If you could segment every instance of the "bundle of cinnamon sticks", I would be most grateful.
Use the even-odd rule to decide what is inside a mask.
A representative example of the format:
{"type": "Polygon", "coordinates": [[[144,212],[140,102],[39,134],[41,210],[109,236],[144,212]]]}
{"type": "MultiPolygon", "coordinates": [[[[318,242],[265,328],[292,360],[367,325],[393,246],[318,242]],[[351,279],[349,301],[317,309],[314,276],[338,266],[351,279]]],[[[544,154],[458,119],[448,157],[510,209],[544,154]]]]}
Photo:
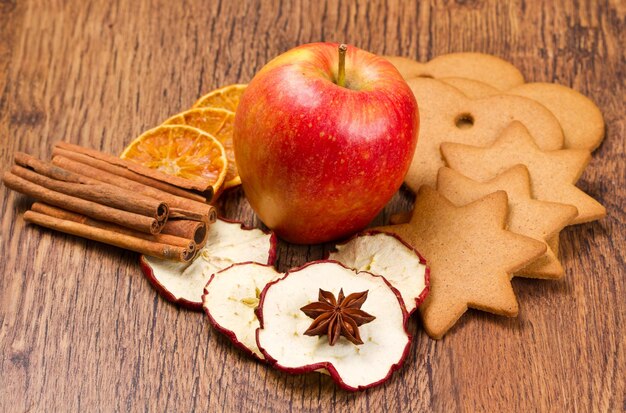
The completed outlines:
{"type": "Polygon", "coordinates": [[[21,152],[15,153],[15,165],[2,177],[6,187],[38,199],[24,215],[25,220],[48,228],[109,244],[155,257],[186,262],[190,261],[206,242],[209,226],[217,217],[215,208],[207,203],[213,195],[211,188],[203,183],[172,176],[114,156],[60,141],[55,146],[51,162],[46,162],[21,152]]]}

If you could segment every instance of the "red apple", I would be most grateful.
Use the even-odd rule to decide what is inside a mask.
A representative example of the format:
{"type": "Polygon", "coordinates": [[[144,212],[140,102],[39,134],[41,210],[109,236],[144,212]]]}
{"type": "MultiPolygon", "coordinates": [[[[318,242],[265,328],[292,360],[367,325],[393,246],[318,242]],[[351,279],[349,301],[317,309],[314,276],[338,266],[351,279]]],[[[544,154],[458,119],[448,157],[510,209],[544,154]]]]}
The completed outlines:
{"type": "Polygon", "coordinates": [[[252,207],[263,222],[285,240],[296,243],[319,243],[347,236],[365,227],[387,203],[400,186],[411,162],[416,144],[419,121],[416,101],[412,92],[397,70],[385,59],[351,46],[346,48],[333,43],[314,43],[295,48],[273,59],[256,74],[242,96],[236,113],[233,139],[237,166],[245,193],[252,207]]]}

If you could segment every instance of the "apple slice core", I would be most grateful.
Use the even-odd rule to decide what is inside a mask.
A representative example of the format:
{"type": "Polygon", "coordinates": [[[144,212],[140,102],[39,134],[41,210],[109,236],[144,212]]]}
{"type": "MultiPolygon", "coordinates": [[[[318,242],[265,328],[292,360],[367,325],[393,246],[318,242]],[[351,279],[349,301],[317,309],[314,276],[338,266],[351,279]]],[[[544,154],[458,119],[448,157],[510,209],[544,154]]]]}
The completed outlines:
{"type": "Polygon", "coordinates": [[[256,343],[256,329],[260,326],[255,311],[258,306],[260,293],[268,283],[285,275],[278,272],[272,266],[255,263],[239,263],[231,266],[212,275],[210,280],[206,286],[203,298],[203,307],[213,327],[227,336],[235,345],[259,360],[264,358],[256,343]]]}
{"type": "Polygon", "coordinates": [[[329,253],[329,259],[338,261],[350,268],[360,271],[365,271],[385,277],[400,293],[409,315],[422,303],[429,291],[429,270],[424,259],[419,252],[396,236],[376,231],[369,231],[354,237],[345,243],[336,246],[337,251],[329,253]]]}
{"type": "Polygon", "coordinates": [[[245,229],[242,223],[219,219],[209,227],[207,241],[204,248],[200,250],[192,262],[188,264],[183,264],[167,260],[162,260],[151,257],[141,256],[140,262],[144,275],[164,298],[187,308],[199,311],[202,309],[202,297],[204,289],[212,274],[236,263],[245,262],[256,262],[266,264],[273,264],[276,254],[276,236],[272,233],[266,233],[258,229],[245,229]]]}
{"type": "Polygon", "coordinates": [[[287,272],[285,276],[267,285],[261,295],[261,302],[257,311],[261,325],[257,332],[257,344],[267,360],[279,369],[291,373],[302,373],[314,371],[326,372],[344,389],[354,391],[371,387],[386,381],[394,371],[400,367],[406,356],[410,345],[410,337],[406,329],[408,317],[399,293],[383,277],[364,272],[356,272],[335,261],[315,261],[295,270],[287,272]],[[368,291],[367,298],[360,307],[376,319],[358,327],[363,344],[355,345],[342,336],[331,347],[326,336],[311,336],[303,334],[314,321],[301,311],[301,307],[317,301],[320,289],[332,292],[336,297],[342,288],[346,296],[352,293],[368,291]]]}

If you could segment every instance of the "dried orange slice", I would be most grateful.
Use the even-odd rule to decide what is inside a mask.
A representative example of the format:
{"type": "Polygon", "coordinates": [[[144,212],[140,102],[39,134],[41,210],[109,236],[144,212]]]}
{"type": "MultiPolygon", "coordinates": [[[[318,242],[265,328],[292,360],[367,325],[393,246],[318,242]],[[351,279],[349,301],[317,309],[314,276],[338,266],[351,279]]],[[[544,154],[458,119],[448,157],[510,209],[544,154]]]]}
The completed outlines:
{"type": "Polygon", "coordinates": [[[170,118],[163,123],[165,125],[188,125],[202,130],[213,136],[220,141],[225,150],[228,161],[228,167],[223,187],[225,189],[239,185],[241,182],[236,168],[233,144],[233,137],[234,113],[225,109],[210,107],[205,108],[194,108],[176,115],[170,118]]]}
{"type": "Polygon", "coordinates": [[[151,168],[157,169],[168,174],[192,180],[208,181],[213,187],[214,192],[218,192],[226,176],[228,160],[223,146],[215,137],[199,129],[190,126],[178,125],[163,125],[145,132],[134,140],[121,154],[121,158],[131,160],[151,168]]]}
{"type": "Polygon", "coordinates": [[[204,107],[222,108],[230,111],[234,113],[238,105],[241,96],[248,84],[233,84],[213,91],[201,97],[193,106],[193,108],[204,107]]]}

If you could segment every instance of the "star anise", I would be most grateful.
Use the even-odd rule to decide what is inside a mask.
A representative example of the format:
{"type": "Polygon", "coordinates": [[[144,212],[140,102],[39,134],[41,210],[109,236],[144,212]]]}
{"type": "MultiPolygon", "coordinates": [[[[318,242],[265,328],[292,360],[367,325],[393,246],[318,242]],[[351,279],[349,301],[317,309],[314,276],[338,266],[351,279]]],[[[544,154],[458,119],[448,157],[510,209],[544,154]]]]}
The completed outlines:
{"type": "Polygon", "coordinates": [[[317,335],[321,336],[325,334],[328,336],[328,341],[331,346],[335,344],[339,337],[343,336],[351,342],[357,345],[363,344],[357,327],[372,321],[376,318],[360,309],[367,298],[368,291],[353,293],[345,297],[342,288],[340,291],[337,298],[331,292],[319,289],[318,301],[307,305],[300,309],[309,317],[314,319],[310,327],[305,331],[305,335],[313,336],[317,335]]]}

